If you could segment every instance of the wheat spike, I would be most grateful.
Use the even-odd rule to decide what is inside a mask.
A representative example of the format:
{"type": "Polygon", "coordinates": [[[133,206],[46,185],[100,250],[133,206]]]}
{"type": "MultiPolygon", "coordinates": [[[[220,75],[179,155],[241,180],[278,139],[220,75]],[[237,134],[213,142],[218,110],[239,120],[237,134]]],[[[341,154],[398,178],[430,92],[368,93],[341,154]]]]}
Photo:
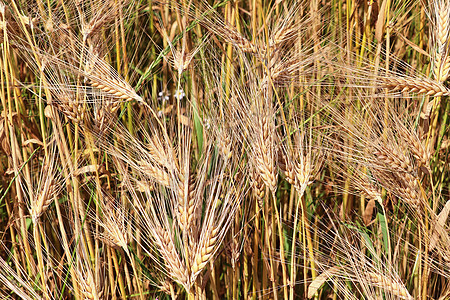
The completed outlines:
{"type": "Polygon", "coordinates": [[[174,280],[184,285],[187,283],[188,276],[186,267],[181,262],[172,239],[168,231],[161,226],[156,233],[156,243],[159,247],[159,251],[168,267],[168,273],[172,276],[174,280]]]}
{"type": "Polygon", "coordinates": [[[103,132],[116,120],[113,118],[113,114],[119,110],[121,106],[121,101],[114,100],[109,97],[105,97],[101,96],[101,100],[95,102],[96,104],[96,109],[94,113],[94,121],[98,128],[99,132],[103,132]]]}
{"type": "Polygon", "coordinates": [[[52,202],[54,198],[52,197],[55,195],[56,191],[56,186],[54,180],[45,180],[44,185],[39,193],[36,198],[36,201],[32,201],[31,206],[31,216],[34,223],[36,223],[38,218],[43,214],[52,202]]]}
{"type": "Polygon", "coordinates": [[[168,173],[164,169],[164,168],[148,162],[142,160],[137,162],[143,173],[151,179],[160,184],[166,187],[170,187],[170,185],[172,181],[168,173]]]}
{"type": "Polygon", "coordinates": [[[269,38],[269,47],[270,47],[272,51],[276,50],[284,43],[295,36],[299,29],[294,25],[285,25],[280,28],[273,33],[269,38]]]}
{"type": "Polygon", "coordinates": [[[383,87],[394,91],[398,91],[422,94],[435,97],[448,96],[450,95],[450,90],[438,82],[425,78],[417,79],[397,77],[382,77],[380,78],[382,82],[381,85],[383,87]]]}
{"type": "Polygon", "coordinates": [[[373,153],[380,161],[384,162],[386,166],[390,168],[399,172],[405,172],[410,174],[414,174],[415,170],[409,158],[395,148],[388,145],[383,145],[377,148],[373,153]]]}
{"type": "Polygon", "coordinates": [[[58,88],[52,89],[53,98],[51,102],[48,102],[48,104],[54,106],[60,111],[69,119],[76,123],[80,123],[85,120],[86,112],[85,108],[83,104],[79,99],[85,96],[83,94],[79,95],[77,99],[76,96],[72,91],[64,91],[58,88]]]}
{"type": "Polygon", "coordinates": [[[381,288],[385,290],[402,299],[412,300],[413,298],[409,293],[405,286],[401,283],[395,282],[391,279],[376,273],[372,272],[368,272],[367,274],[368,278],[373,285],[381,288]]]}
{"type": "Polygon", "coordinates": [[[236,47],[242,51],[247,53],[258,54],[259,52],[259,48],[236,30],[236,29],[231,26],[227,24],[223,27],[222,36],[227,42],[228,42],[232,44],[236,47]]]}
{"type": "Polygon", "coordinates": [[[40,181],[36,182],[31,182],[25,179],[27,182],[30,189],[30,196],[29,209],[31,217],[33,224],[37,223],[41,215],[46,211],[53,201],[59,190],[58,184],[60,179],[56,172],[55,163],[57,159],[56,153],[54,148],[50,150],[50,156],[46,158],[43,164],[42,168],[39,173],[40,181]]]}
{"type": "Polygon", "coordinates": [[[103,232],[101,235],[102,239],[108,244],[113,247],[120,247],[126,251],[124,252],[128,252],[127,246],[129,242],[128,238],[128,234],[126,230],[125,208],[121,206],[113,207],[114,200],[110,196],[104,195],[105,202],[106,202],[103,206],[103,219],[96,218],[97,223],[103,228],[103,232]]]}
{"type": "Polygon", "coordinates": [[[308,287],[308,296],[306,297],[310,298],[314,297],[314,296],[323,284],[332,277],[339,273],[339,271],[343,268],[340,266],[334,266],[327,269],[325,270],[310,283],[308,287]]]}
{"type": "Polygon", "coordinates": [[[203,19],[201,23],[203,27],[211,32],[220,36],[227,42],[231,44],[241,51],[245,53],[258,54],[262,54],[265,50],[263,46],[258,46],[252,42],[240,33],[232,26],[220,20],[215,22],[207,19],[203,19]]]}
{"type": "Polygon", "coordinates": [[[194,257],[194,261],[191,267],[191,278],[195,278],[204,268],[208,262],[211,258],[217,248],[218,241],[219,235],[219,228],[214,228],[209,232],[208,237],[204,239],[206,240],[201,248],[194,257]]]}
{"type": "MultiPolygon", "coordinates": [[[[194,183],[195,177],[194,173],[189,176],[188,182],[181,180],[178,186],[178,200],[179,198],[178,207],[178,218],[181,228],[186,231],[190,229],[190,227],[193,223],[195,216],[196,211],[195,190],[195,185],[194,183]]],[[[180,179],[184,178],[184,176],[180,176],[180,179]]]]}
{"type": "Polygon", "coordinates": [[[368,179],[361,183],[359,188],[363,191],[364,194],[368,199],[376,201],[381,205],[383,205],[382,196],[382,195],[378,188],[376,187],[375,187],[368,179]]]}
{"type": "Polygon", "coordinates": [[[229,159],[231,158],[233,154],[232,143],[232,138],[225,128],[224,130],[220,130],[219,135],[218,139],[217,137],[218,142],[218,146],[219,150],[224,158],[229,159]]]}
{"type": "Polygon", "coordinates": [[[254,133],[255,134],[253,142],[253,160],[254,168],[261,178],[271,191],[275,190],[277,183],[277,173],[275,170],[275,165],[274,158],[276,154],[276,145],[274,142],[274,127],[273,120],[268,116],[264,116],[262,120],[258,120],[259,123],[254,133]]]}
{"type": "Polygon", "coordinates": [[[118,75],[115,71],[110,68],[108,64],[99,57],[86,49],[86,70],[81,73],[86,77],[86,78],[91,86],[96,88],[113,97],[127,101],[135,100],[139,102],[143,102],[143,100],[129,84],[118,75]]]}
{"type": "Polygon", "coordinates": [[[263,206],[263,202],[265,195],[265,185],[259,174],[258,174],[254,171],[250,173],[250,182],[252,187],[253,193],[258,203],[258,205],[261,209],[263,206]]]}
{"type": "Polygon", "coordinates": [[[437,0],[439,1],[433,1],[434,6],[434,10],[433,14],[436,19],[433,23],[435,28],[432,29],[432,33],[434,36],[433,40],[435,45],[431,48],[434,49],[433,57],[434,59],[433,66],[434,70],[433,70],[435,78],[438,82],[442,82],[446,81],[449,75],[450,67],[450,59],[449,55],[448,42],[450,30],[450,6],[447,1],[437,0]]]}
{"type": "Polygon", "coordinates": [[[432,235],[431,235],[429,244],[430,250],[434,249],[438,246],[441,239],[443,240],[442,242],[448,241],[448,236],[446,224],[450,211],[450,200],[448,200],[439,214],[434,222],[434,227],[432,231],[432,235]]]}
{"type": "Polygon", "coordinates": [[[399,127],[400,127],[398,131],[402,138],[405,140],[409,147],[408,148],[411,152],[412,154],[421,164],[427,168],[429,168],[430,159],[431,155],[425,148],[415,133],[408,130],[406,126],[400,122],[398,122],[399,127]]]}
{"type": "Polygon", "coordinates": [[[309,157],[302,157],[293,161],[289,161],[287,165],[287,171],[284,173],[287,174],[288,182],[292,184],[300,196],[303,194],[306,188],[311,182],[311,178],[314,170],[312,168],[311,161],[309,157]]]}
{"type": "Polygon", "coordinates": [[[419,187],[417,181],[415,177],[407,173],[406,172],[403,179],[404,185],[404,187],[400,187],[399,190],[401,193],[402,198],[410,204],[414,206],[418,206],[420,203],[422,198],[419,187]]]}
{"type": "Polygon", "coordinates": [[[101,291],[99,292],[91,272],[89,271],[88,270],[87,274],[80,274],[79,278],[82,288],[82,292],[85,298],[91,300],[98,300],[102,299],[102,293],[101,291]]]}

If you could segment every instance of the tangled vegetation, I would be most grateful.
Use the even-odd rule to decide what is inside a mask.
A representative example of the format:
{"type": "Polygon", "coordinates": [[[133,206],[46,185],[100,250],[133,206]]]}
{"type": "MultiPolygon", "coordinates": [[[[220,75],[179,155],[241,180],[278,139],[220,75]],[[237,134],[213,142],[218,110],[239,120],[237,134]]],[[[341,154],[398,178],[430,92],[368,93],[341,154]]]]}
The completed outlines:
{"type": "Polygon", "coordinates": [[[246,0],[0,0],[0,296],[5,299],[437,299],[450,299],[449,168],[449,143],[450,6],[449,0],[246,0]]]}

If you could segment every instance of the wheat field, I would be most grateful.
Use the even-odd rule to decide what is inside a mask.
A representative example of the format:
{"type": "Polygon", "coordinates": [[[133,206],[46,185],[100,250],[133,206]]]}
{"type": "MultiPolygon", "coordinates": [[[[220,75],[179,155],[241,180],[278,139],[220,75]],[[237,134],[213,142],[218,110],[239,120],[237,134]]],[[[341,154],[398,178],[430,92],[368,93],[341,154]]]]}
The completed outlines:
{"type": "Polygon", "coordinates": [[[373,299],[450,300],[450,235],[448,218],[450,211],[449,148],[450,2],[446,0],[20,0],[0,0],[0,299],[373,299]]]}

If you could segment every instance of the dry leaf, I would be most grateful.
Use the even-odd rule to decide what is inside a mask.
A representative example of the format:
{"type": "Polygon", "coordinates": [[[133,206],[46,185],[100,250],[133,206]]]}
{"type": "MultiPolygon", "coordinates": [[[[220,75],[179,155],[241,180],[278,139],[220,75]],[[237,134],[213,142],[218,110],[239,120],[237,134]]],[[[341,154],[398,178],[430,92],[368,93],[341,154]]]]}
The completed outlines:
{"type": "Polygon", "coordinates": [[[183,115],[180,115],[180,123],[186,126],[191,127],[190,120],[189,118],[183,115]]]}
{"type": "Polygon", "coordinates": [[[0,118],[0,146],[5,153],[9,156],[11,153],[10,147],[6,137],[6,134],[4,125],[5,121],[4,118],[0,118]]]}
{"type": "Polygon", "coordinates": [[[10,146],[6,138],[2,138],[1,140],[0,138],[1,143],[1,147],[2,149],[8,156],[11,155],[11,151],[10,146]]]}
{"type": "Polygon", "coordinates": [[[23,148],[24,147],[30,144],[37,144],[41,146],[44,146],[44,144],[40,141],[36,139],[29,139],[25,141],[22,144],[23,148]]]}
{"type": "Polygon", "coordinates": [[[431,100],[426,106],[427,107],[424,107],[422,112],[420,113],[420,117],[423,119],[428,119],[430,115],[435,102],[435,100],[431,100]]]}
{"type": "Polygon", "coordinates": [[[98,168],[98,165],[89,165],[80,168],[75,171],[74,174],[76,176],[87,173],[91,172],[95,172],[98,168]]]}
{"type": "Polygon", "coordinates": [[[308,287],[308,298],[312,298],[323,284],[330,278],[335,275],[341,270],[341,266],[335,266],[326,270],[314,279],[308,287]]]}
{"type": "Polygon", "coordinates": [[[54,116],[52,108],[50,105],[47,105],[44,110],[44,115],[48,118],[52,120],[54,120],[54,116]]]}
{"type": "Polygon", "coordinates": [[[98,148],[94,147],[90,148],[88,148],[83,151],[83,156],[88,156],[92,153],[90,152],[94,153],[98,153],[100,150],[98,148]]]}
{"type": "Polygon", "coordinates": [[[449,148],[450,144],[450,140],[446,139],[444,139],[444,140],[441,144],[440,150],[442,151],[443,150],[447,150],[445,149],[449,148]]]}
{"type": "Polygon", "coordinates": [[[344,206],[343,208],[343,203],[341,203],[339,209],[339,215],[338,213],[339,219],[343,221],[345,219],[344,216],[345,218],[344,206]]]}
{"type": "Polygon", "coordinates": [[[142,181],[136,181],[136,187],[139,192],[148,192],[153,190],[153,188],[148,182],[142,181]]]}
{"type": "Polygon", "coordinates": [[[168,115],[172,110],[174,107],[174,105],[169,105],[165,107],[164,111],[164,115],[168,115]]]}
{"type": "Polygon", "coordinates": [[[384,31],[385,20],[386,12],[387,0],[384,0],[381,6],[381,8],[378,14],[378,16],[375,28],[375,36],[379,43],[382,40],[384,31]]]}
{"type": "Polygon", "coordinates": [[[433,250],[436,246],[441,236],[446,236],[446,234],[448,238],[448,234],[444,227],[449,215],[450,211],[450,200],[448,200],[442,210],[438,215],[436,224],[430,239],[430,250],[433,250]]]}
{"type": "Polygon", "coordinates": [[[419,47],[419,46],[412,42],[408,39],[401,33],[394,28],[392,28],[394,32],[395,32],[397,36],[401,38],[402,42],[403,41],[409,46],[419,53],[425,56],[426,57],[430,58],[430,55],[425,51],[419,47]]]}
{"type": "Polygon", "coordinates": [[[367,204],[365,210],[363,214],[363,220],[365,225],[368,226],[370,223],[372,219],[373,213],[375,206],[375,200],[371,199],[367,204]]]}

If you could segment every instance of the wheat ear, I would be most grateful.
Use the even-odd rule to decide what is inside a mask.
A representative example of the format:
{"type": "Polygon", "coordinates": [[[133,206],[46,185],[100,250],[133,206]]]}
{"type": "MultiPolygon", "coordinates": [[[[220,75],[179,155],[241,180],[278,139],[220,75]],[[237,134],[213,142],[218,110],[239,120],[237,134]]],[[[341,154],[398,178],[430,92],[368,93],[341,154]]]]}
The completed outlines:
{"type": "Polygon", "coordinates": [[[448,48],[449,42],[448,42],[450,31],[450,6],[448,1],[437,0],[433,2],[434,10],[433,17],[437,19],[433,22],[434,28],[431,28],[432,34],[434,38],[433,40],[434,44],[432,48],[434,51],[433,60],[434,58],[433,66],[433,70],[435,78],[438,82],[444,82],[448,78],[450,69],[450,58],[448,54],[449,49],[448,48]]]}
{"type": "Polygon", "coordinates": [[[415,79],[410,78],[394,77],[389,76],[387,77],[381,77],[381,86],[390,90],[395,91],[399,91],[412,93],[423,94],[436,97],[446,96],[450,96],[450,90],[440,83],[427,78],[415,79]]]}
{"type": "Polygon", "coordinates": [[[217,245],[219,241],[219,235],[220,229],[216,227],[209,231],[207,236],[203,245],[194,257],[194,261],[191,267],[191,278],[195,278],[205,267],[217,248],[217,245]]]}
{"type": "Polygon", "coordinates": [[[147,161],[142,160],[137,162],[137,163],[142,171],[145,175],[159,184],[160,184],[166,187],[170,187],[171,181],[170,175],[168,173],[164,168],[155,164],[147,162],[147,161]]]}
{"type": "Polygon", "coordinates": [[[117,207],[113,207],[114,199],[107,195],[103,195],[103,201],[106,202],[102,207],[103,217],[102,219],[96,218],[97,223],[103,228],[103,232],[101,236],[104,241],[112,247],[121,247],[124,251],[128,253],[127,245],[129,241],[128,236],[126,229],[126,223],[125,208],[121,206],[117,207]]]}
{"type": "Polygon", "coordinates": [[[391,279],[376,273],[372,272],[368,272],[367,275],[370,282],[372,284],[385,290],[402,299],[412,300],[413,299],[404,285],[400,283],[396,282],[391,279]]]}
{"type": "Polygon", "coordinates": [[[195,175],[191,173],[186,182],[185,176],[179,175],[179,183],[177,188],[178,196],[178,218],[181,230],[188,231],[193,223],[195,216],[196,209],[195,192],[195,184],[194,186],[195,175]]]}
{"type": "Polygon", "coordinates": [[[377,159],[383,162],[387,166],[391,169],[400,172],[405,172],[410,174],[414,174],[415,170],[409,158],[395,148],[389,145],[385,144],[386,145],[379,145],[373,152],[377,159]]]}
{"type": "Polygon", "coordinates": [[[185,286],[188,281],[188,277],[187,270],[183,263],[180,261],[178,253],[176,249],[173,241],[168,231],[165,228],[161,227],[156,230],[155,241],[159,249],[158,249],[168,267],[168,271],[174,280],[185,286]]]}
{"type": "Polygon", "coordinates": [[[101,90],[111,96],[115,98],[122,99],[126,101],[136,100],[139,102],[143,102],[143,99],[135,91],[126,81],[122,80],[118,77],[114,77],[109,75],[110,70],[107,67],[105,63],[101,64],[97,62],[98,58],[94,58],[94,62],[88,64],[85,74],[86,77],[91,86],[101,90]]]}
{"type": "Polygon", "coordinates": [[[91,300],[98,300],[102,299],[102,291],[98,292],[98,289],[95,283],[92,273],[88,270],[87,274],[79,274],[80,282],[82,290],[82,292],[85,298],[91,300]]]}
{"type": "Polygon", "coordinates": [[[38,218],[43,214],[53,201],[56,190],[57,189],[55,183],[53,179],[49,180],[46,180],[42,189],[39,193],[36,200],[31,202],[31,216],[34,223],[36,223],[38,218]]]}
{"type": "Polygon", "coordinates": [[[259,120],[260,124],[254,133],[253,142],[253,163],[255,169],[263,181],[269,188],[271,191],[275,191],[277,183],[277,173],[275,169],[275,165],[274,158],[276,154],[276,146],[274,142],[274,127],[273,120],[269,120],[270,116],[266,116],[259,120]]]}

